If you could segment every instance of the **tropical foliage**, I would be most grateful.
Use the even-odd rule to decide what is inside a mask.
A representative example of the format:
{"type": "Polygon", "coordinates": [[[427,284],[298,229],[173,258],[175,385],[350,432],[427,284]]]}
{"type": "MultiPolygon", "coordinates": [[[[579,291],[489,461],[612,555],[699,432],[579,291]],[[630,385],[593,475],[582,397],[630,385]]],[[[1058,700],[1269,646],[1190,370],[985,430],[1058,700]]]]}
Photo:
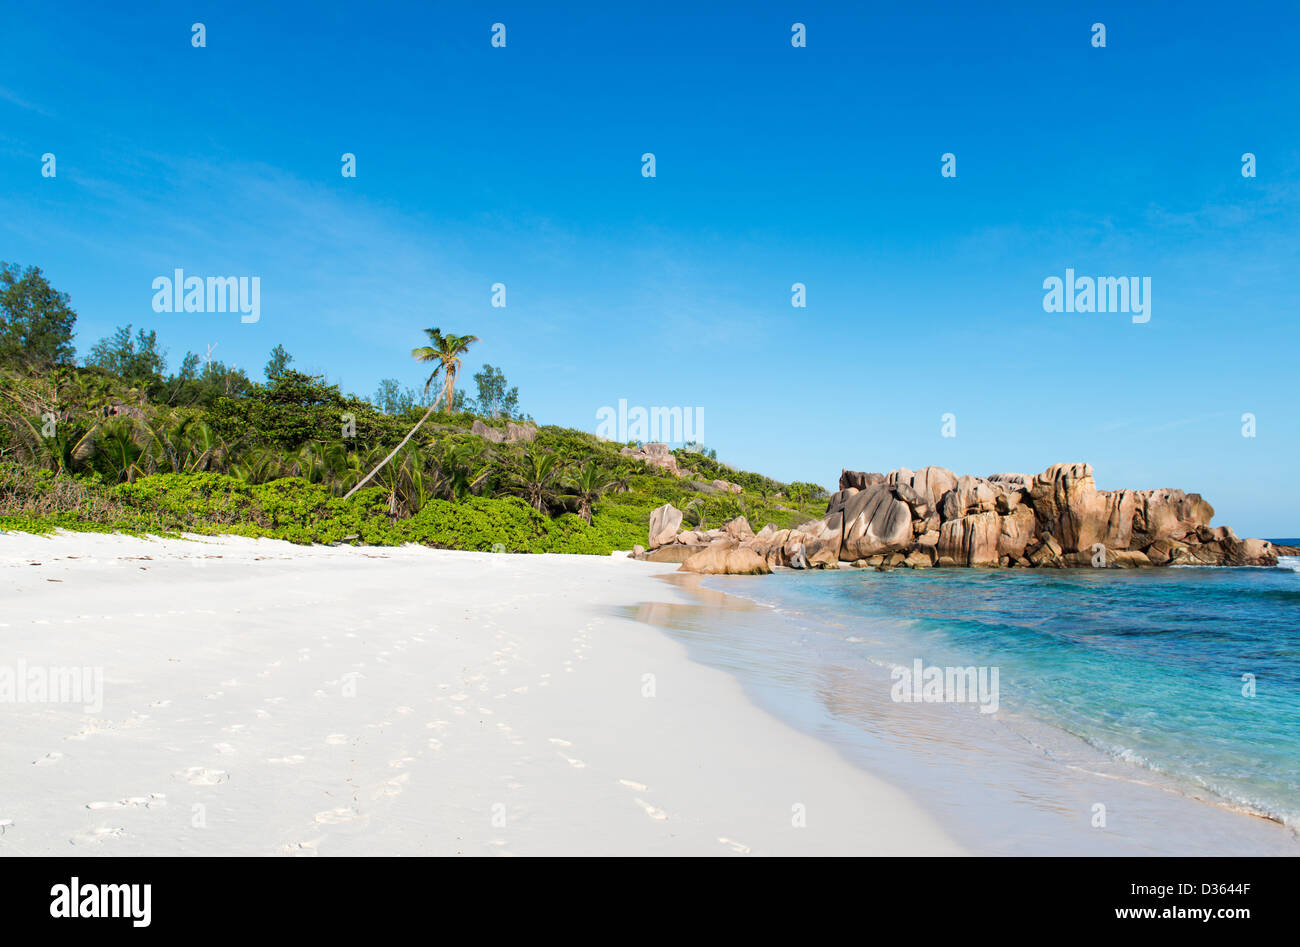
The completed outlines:
{"type": "Polygon", "coordinates": [[[717,525],[743,513],[757,527],[769,521],[785,527],[822,513],[824,491],[810,484],[791,485],[728,467],[700,444],[675,452],[689,475],[681,478],[634,461],[591,433],[551,426],[536,427],[531,440],[489,439],[471,431],[477,421],[499,431],[509,419],[521,419],[517,388],[507,387],[502,370],[486,364],[475,376],[479,397],[467,398],[455,388],[463,357],[478,338],[430,329],[412,356],[430,370],[422,398],[392,382],[386,404],[345,394],[324,379],[295,370],[282,345],[270,354],[263,385],[215,360],[188,353],[171,376],[154,333],[124,328],[92,347],[84,365],[71,364],[68,298],[48,287],[38,270],[3,266],[0,362],[0,529],[69,529],[219,533],[274,537],[302,543],[420,543],[447,548],[604,554],[644,542],[649,512],[667,501],[680,507],[692,523],[717,525]],[[741,486],[740,494],[718,490],[711,483],[719,478],[741,486]]]}

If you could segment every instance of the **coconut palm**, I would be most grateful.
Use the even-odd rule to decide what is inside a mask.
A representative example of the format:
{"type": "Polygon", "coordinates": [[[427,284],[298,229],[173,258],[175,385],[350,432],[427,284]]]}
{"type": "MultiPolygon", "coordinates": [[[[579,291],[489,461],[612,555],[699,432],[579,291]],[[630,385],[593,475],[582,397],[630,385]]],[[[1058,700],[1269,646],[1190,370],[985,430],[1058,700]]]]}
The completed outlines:
{"type": "Polygon", "coordinates": [[[686,504],[682,511],[684,519],[696,529],[703,530],[706,528],[705,510],[705,504],[703,498],[699,497],[695,497],[686,504]]]}
{"type": "Polygon", "coordinates": [[[57,474],[70,474],[91,455],[93,448],[93,435],[98,427],[98,423],[85,430],[68,420],[61,420],[53,423],[53,433],[45,433],[51,428],[47,415],[34,420],[23,416],[26,431],[31,435],[30,451],[34,461],[48,463],[51,470],[57,474]]]}
{"type": "MultiPolygon", "coordinates": [[[[424,470],[425,459],[419,446],[413,444],[404,446],[392,462],[381,464],[375,483],[387,493],[386,502],[390,516],[409,516],[419,511],[424,504],[426,497],[424,470]]],[[[375,453],[383,449],[374,448],[375,453]]]]}
{"type": "Polygon", "coordinates": [[[553,452],[536,452],[530,451],[525,454],[520,469],[514,474],[513,485],[534,509],[540,512],[544,510],[545,505],[553,500],[556,494],[555,488],[561,473],[558,456],[553,452]]]}
{"type": "Polygon", "coordinates": [[[238,463],[231,468],[231,474],[241,481],[251,484],[261,484],[282,476],[283,460],[281,453],[273,447],[255,447],[245,452],[238,463]]]}
{"type": "Polygon", "coordinates": [[[457,500],[477,491],[493,471],[493,465],[484,460],[482,443],[476,437],[469,442],[458,444],[443,441],[431,460],[441,482],[446,488],[448,499],[457,500]]]}
{"type": "Polygon", "coordinates": [[[575,497],[579,506],[579,514],[589,526],[592,522],[592,506],[603,494],[616,486],[616,481],[593,460],[580,467],[569,484],[575,492],[575,497]]]}
{"type": "Polygon", "coordinates": [[[145,450],[138,442],[135,429],[131,422],[121,419],[115,419],[102,425],[94,446],[94,465],[114,481],[132,483],[141,472],[139,462],[145,450]]]}
{"type": "Polygon", "coordinates": [[[460,357],[479,337],[444,335],[438,327],[424,330],[433,344],[412,349],[412,356],[421,362],[436,362],[435,366],[425,385],[426,397],[439,371],[444,374],[443,394],[437,399],[433,399],[425,413],[395,448],[345,495],[344,499],[349,498],[366,483],[401,450],[437,407],[441,400],[445,400],[447,410],[451,410],[454,398],[454,383],[460,367],[460,357]]]}
{"type": "MultiPolygon", "coordinates": [[[[449,412],[453,410],[455,382],[459,372],[461,361],[460,357],[470,345],[480,340],[475,336],[466,336],[444,335],[438,327],[424,330],[432,344],[413,349],[411,355],[422,363],[434,363],[433,371],[426,382],[425,391],[427,395],[434,381],[441,372],[443,376],[443,390],[440,398],[449,412]]],[[[434,399],[434,406],[440,399],[434,399]]]]}

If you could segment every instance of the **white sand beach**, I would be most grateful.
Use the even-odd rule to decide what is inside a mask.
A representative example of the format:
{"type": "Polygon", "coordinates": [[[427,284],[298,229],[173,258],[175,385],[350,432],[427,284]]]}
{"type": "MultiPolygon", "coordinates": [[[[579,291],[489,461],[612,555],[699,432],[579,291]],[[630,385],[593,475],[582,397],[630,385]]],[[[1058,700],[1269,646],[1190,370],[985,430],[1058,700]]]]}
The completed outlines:
{"type": "Polygon", "coordinates": [[[2,533],[0,545],[0,668],[8,669],[10,690],[0,710],[0,854],[206,855],[961,854],[959,846],[906,795],[753,705],[729,675],[688,660],[685,648],[648,624],[619,617],[619,607],[681,594],[654,576],[676,569],[617,557],[513,556],[407,548],[305,547],[235,538],[141,539],[114,535],[2,533]],[[49,701],[38,686],[68,668],[89,668],[91,687],[74,701],[49,701]],[[102,671],[102,695],[93,693],[96,671],[102,671]]]}

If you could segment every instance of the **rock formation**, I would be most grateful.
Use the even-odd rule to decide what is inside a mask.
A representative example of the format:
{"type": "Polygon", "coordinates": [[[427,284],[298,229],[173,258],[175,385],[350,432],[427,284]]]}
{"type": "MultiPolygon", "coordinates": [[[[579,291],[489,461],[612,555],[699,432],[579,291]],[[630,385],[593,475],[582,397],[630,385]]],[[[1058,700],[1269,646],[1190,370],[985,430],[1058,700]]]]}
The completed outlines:
{"type": "Polygon", "coordinates": [[[532,442],[537,434],[537,426],[531,423],[520,424],[508,420],[504,429],[492,427],[486,424],[481,420],[476,419],[471,426],[471,433],[494,443],[532,442]]]}
{"type": "Polygon", "coordinates": [[[823,518],[780,531],[771,523],[755,534],[743,516],[713,531],[680,531],[682,514],[668,504],[651,513],[648,560],[681,562],[684,570],[706,573],[755,574],[778,568],[836,568],[842,563],[879,569],[941,567],[1128,568],[1175,565],[1276,566],[1278,551],[1265,539],[1240,539],[1229,526],[1210,527],[1214,508],[1198,494],[1175,489],[1098,491],[1090,464],[1057,464],[1034,476],[1012,473],[960,477],[945,468],[899,469],[886,474],[844,470],[823,518]]]}
{"type": "Polygon", "coordinates": [[[686,471],[679,467],[677,460],[667,445],[662,443],[647,443],[640,447],[625,447],[620,450],[620,454],[642,462],[649,466],[659,467],[667,470],[674,475],[680,477],[684,475],[686,471]]]}

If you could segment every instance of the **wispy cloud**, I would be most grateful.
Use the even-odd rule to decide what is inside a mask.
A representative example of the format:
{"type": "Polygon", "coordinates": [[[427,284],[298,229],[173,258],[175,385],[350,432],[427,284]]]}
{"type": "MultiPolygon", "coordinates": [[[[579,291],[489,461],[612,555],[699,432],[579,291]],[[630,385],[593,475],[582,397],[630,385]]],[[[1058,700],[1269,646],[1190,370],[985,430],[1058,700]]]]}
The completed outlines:
{"type": "Polygon", "coordinates": [[[45,117],[53,117],[52,113],[40,106],[28,101],[12,91],[4,87],[0,87],[0,100],[8,103],[18,108],[36,113],[45,117]]]}

